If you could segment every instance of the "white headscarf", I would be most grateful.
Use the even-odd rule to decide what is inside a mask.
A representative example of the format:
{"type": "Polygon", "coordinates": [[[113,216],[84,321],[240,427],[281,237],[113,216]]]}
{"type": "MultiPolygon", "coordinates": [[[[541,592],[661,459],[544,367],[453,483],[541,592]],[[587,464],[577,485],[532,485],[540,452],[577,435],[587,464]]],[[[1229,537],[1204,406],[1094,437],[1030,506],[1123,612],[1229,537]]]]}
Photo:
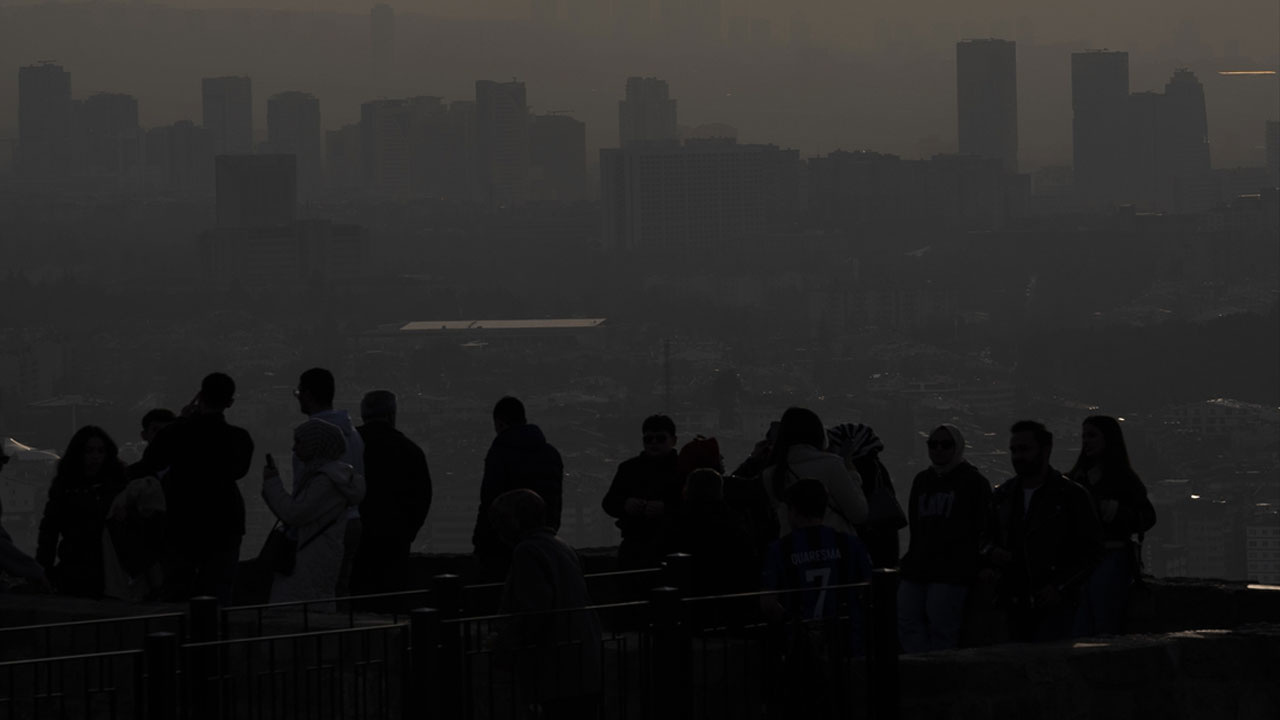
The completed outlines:
{"type": "Polygon", "coordinates": [[[963,458],[965,447],[965,441],[958,427],[952,424],[944,423],[934,429],[929,436],[931,438],[940,430],[944,430],[949,434],[953,441],[954,445],[954,453],[950,462],[945,465],[933,465],[933,467],[938,474],[945,474],[956,468],[963,462],[963,458]]]}

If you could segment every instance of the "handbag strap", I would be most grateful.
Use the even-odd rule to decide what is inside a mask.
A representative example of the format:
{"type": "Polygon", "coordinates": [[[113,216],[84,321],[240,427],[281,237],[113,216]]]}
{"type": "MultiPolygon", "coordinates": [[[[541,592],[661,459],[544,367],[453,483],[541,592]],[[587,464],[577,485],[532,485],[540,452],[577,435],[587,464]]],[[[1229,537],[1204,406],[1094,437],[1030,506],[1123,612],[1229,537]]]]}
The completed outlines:
{"type": "Polygon", "coordinates": [[[299,552],[310,544],[319,537],[323,535],[340,519],[346,514],[346,505],[336,515],[317,532],[311,536],[304,542],[299,545],[297,549],[299,552]]]}

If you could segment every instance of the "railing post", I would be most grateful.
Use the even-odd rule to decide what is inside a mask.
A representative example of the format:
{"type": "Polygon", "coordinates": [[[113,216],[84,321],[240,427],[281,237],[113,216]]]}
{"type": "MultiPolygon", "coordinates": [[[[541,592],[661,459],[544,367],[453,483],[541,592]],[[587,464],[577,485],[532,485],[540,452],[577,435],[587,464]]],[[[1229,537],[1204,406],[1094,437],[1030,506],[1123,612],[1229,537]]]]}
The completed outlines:
{"type": "Polygon", "coordinates": [[[404,696],[405,717],[423,718],[433,714],[433,710],[441,710],[449,705],[448,698],[458,689],[449,687],[444,681],[444,660],[441,647],[441,612],[434,608],[416,608],[409,613],[409,631],[410,651],[404,696]]]}
{"type": "Polygon", "coordinates": [[[178,698],[178,669],[179,639],[176,634],[167,632],[157,632],[147,636],[145,640],[144,653],[147,678],[147,720],[177,720],[179,715],[178,698]]]}
{"type": "Polygon", "coordinates": [[[682,596],[689,596],[692,585],[694,571],[692,555],[685,553],[672,553],[665,556],[663,564],[662,581],[665,586],[679,589],[682,596]]]}
{"type": "Polygon", "coordinates": [[[458,616],[462,610],[462,578],[455,574],[440,574],[433,576],[431,583],[432,603],[446,619],[458,616]]]}
{"type": "MultiPolygon", "coordinates": [[[[217,650],[212,648],[194,648],[189,651],[187,672],[183,673],[183,684],[190,707],[189,715],[200,720],[217,717],[221,692],[210,688],[220,688],[217,650]]],[[[199,596],[189,599],[188,633],[190,642],[197,643],[216,642],[220,636],[220,610],[217,597],[199,596]]]]}
{"type": "Polygon", "coordinates": [[[673,587],[658,587],[650,590],[650,605],[652,612],[653,651],[651,655],[653,666],[649,675],[653,684],[646,694],[650,698],[656,698],[658,703],[655,715],[670,720],[685,720],[688,716],[692,705],[690,688],[691,646],[680,590],[673,587]]]}
{"type": "Polygon", "coordinates": [[[898,642],[897,598],[899,582],[898,572],[894,569],[873,569],[871,581],[871,608],[868,631],[868,696],[870,716],[874,720],[898,720],[901,711],[898,642]]]}

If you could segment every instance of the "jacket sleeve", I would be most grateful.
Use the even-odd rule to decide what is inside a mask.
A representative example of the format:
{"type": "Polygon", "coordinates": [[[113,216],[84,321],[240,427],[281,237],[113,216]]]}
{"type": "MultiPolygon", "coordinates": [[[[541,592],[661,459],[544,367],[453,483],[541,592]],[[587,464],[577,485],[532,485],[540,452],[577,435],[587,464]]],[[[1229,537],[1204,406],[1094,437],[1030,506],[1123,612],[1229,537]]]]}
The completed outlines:
{"type": "Polygon", "coordinates": [[[51,489],[47,500],[39,527],[36,557],[37,562],[47,571],[51,570],[56,562],[57,550],[62,529],[63,519],[63,504],[60,495],[51,489]]]}
{"type": "MultiPolygon", "coordinates": [[[[275,516],[284,524],[296,528],[314,522],[324,516],[325,512],[331,510],[335,504],[333,500],[335,494],[326,492],[331,484],[326,478],[318,476],[305,483],[295,494],[291,495],[284,489],[282,480],[279,473],[264,476],[262,491],[262,497],[275,516]]],[[[298,538],[304,542],[306,538],[298,538]]]]}
{"type": "Polygon", "coordinates": [[[564,469],[562,457],[556,450],[550,449],[550,459],[552,463],[551,472],[543,497],[547,510],[547,519],[549,526],[558,531],[561,525],[564,469]]]}
{"type": "Polygon", "coordinates": [[[501,485],[501,475],[500,461],[495,452],[491,449],[486,456],[480,491],[480,501],[477,512],[477,518],[473,531],[472,540],[473,546],[479,547],[483,540],[490,537],[489,528],[488,509],[496,496],[501,485]]]}
{"type": "Polygon", "coordinates": [[[868,505],[866,497],[861,488],[861,479],[855,470],[849,470],[845,469],[842,462],[833,454],[832,458],[841,469],[839,473],[832,471],[829,485],[830,503],[850,524],[857,525],[865,522],[868,516],[868,505]]]}
{"type": "Polygon", "coordinates": [[[255,446],[249,433],[242,429],[237,429],[233,450],[229,460],[228,475],[235,483],[247,475],[252,464],[255,446]]]}
{"type": "Polygon", "coordinates": [[[1148,497],[1146,488],[1139,478],[1133,476],[1126,481],[1123,494],[1117,514],[1116,523],[1133,533],[1144,533],[1150,530],[1156,523],[1156,512],[1148,497]]]}
{"type": "Polygon", "coordinates": [[[609,488],[602,501],[602,508],[608,515],[616,519],[622,519],[625,515],[625,504],[630,494],[630,490],[626,463],[624,462],[617,470],[609,488]]]}
{"type": "Polygon", "coordinates": [[[18,549],[7,532],[0,527],[0,572],[20,578],[31,580],[38,580],[45,577],[45,571],[42,565],[18,549]]]}
{"type": "Polygon", "coordinates": [[[1102,546],[1102,528],[1092,498],[1087,490],[1072,482],[1067,500],[1071,514],[1070,529],[1071,537],[1066,539],[1070,551],[1067,555],[1067,559],[1051,578],[1052,584],[1061,591],[1073,588],[1084,582],[1101,554],[1102,546]]]}
{"type": "Polygon", "coordinates": [[[410,477],[414,497],[412,514],[407,527],[409,541],[412,542],[422,527],[429,513],[433,497],[433,487],[428,464],[425,454],[420,449],[415,447],[410,477]]]}

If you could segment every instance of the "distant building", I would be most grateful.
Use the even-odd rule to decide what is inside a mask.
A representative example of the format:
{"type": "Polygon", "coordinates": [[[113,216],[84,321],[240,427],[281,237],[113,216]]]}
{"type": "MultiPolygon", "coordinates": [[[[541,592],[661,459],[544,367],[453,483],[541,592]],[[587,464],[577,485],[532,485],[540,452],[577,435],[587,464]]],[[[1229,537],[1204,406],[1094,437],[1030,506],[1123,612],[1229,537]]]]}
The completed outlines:
{"type": "Polygon", "coordinates": [[[17,166],[20,177],[33,180],[50,180],[64,178],[70,174],[72,165],[72,120],[71,75],[61,67],[50,62],[19,68],[18,101],[18,149],[17,166]]]}
{"type": "Polygon", "coordinates": [[[114,93],[98,93],[75,105],[74,120],[79,171],[88,175],[118,177],[139,176],[142,166],[145,138],[138,121],[138,100],[131,95],[114,93]]]}
{"type": "Polygon", "coordinates": [[[1265,165],[1268,171],[1272,187],[1280,187],[1280,121],[1266,121],[1265,132],[1265,165]]]}
{"type": "Polygon", "coordinates": [[[455,180],[447,174],[445,159],[450,151],[450,145],[457,140],[450,131],[448,120],[448,107],[440,96],[418,96],[407,99],[410,115],[409,122],[410,184],[413,195],[439,199],[445,196],[447,187],[455,180]]]}
{"type": "Polygon", "coordinates": [[[350,190],[363,186],[364,178],[362,167],[361,128],[360,124],[348,124],[337,130],[325,131],[325,172],[328,188],[350,190]]]}
{"type": "Polygon", "coordinates": [[[586,127],[584,123],[566,115],[539,115],[531,118],[530,135],[531,195],[536,201],[570,203],[583,201],[586,191],[586,127]]]}
{"type": "Polygon", "coordinates": [[[715,248],[729,250],[746,239],[767,232],[769,226],[798,209],[799,152],[770,145],[739,145],[731,141],[696,141],[680,147],[636,146],[626,149],[601,149],[601,176],[606,246],[617,250],[649,252],[715,248]]]}
{"type": "Polygon", "coordinates": [[[362,278],[368,269],[369,239],[367,230],[361,226],[335,224],[326,220],[305,220],[274,227],[236,227],[216,228],[201,237],[202,264],[207,280],[215,284],[233,284],[252,287],[276,287],[362,278]]]}
{"type": "Polygon", "coordinates": [[[202,79],[203,126],[213,133],[216,154],[247,154],[252,152],[254,143],[253,134],[251,78],[242,76],[227,76],[202,79]]]}
{"type": "Polygon", "coordinates": [[[1071,75],[1073,119],[1073,168],[1077,191],[1084,203],[1091,207],[1105,207],[1115,204],[1122,193],[1126,171],[1126,118],[1129,106],[1129,60],[1127,52],[1105,51],[1072,53],[1071,75]]]}
{"type": "Polygon", "coordinates": [[[666,81],[651,77],[630,77],[626,83],[626,99],[619,101],[619,137],[620,147],[626,148],[639,143],[675,145],[678,141],[677,126],[677,101],[669,97],[669,89],[666,81]]]}
{"type": "Polygon", "coordinates": [[[218,229],[290,227],[297,219],[297,182],[296,159],[294,155],[255,155],[251,156],[221,155],[216,158],[216,222],[218,229]]]}
{"type": "Polygon", "coordinates": [[[153,128],[146,132],[146,152],[147,184],[154,189],[185,194],[200,194],[212,192],[214,185],[214,139],[211,130],[195,126],[191,121],[180,121],[172,125],[153,128]]]}
{"type": "Polygon", "coordinates": [[[1018,127],[1016,61],[1016,44],[1010,40],[985,39],[958,42],[956,48],[957,100],[959,153],[1000,159],[1005,172],[1018,173],[1018,127]]]}
{"type": "Polygon", "coordinates": [[[475,110],[476,132],[475,140],[477,177],[482,203],[491,206],[511,206],[523,204],[527,200],[530,162],[529,121],[524,82],[477,81],[475,110]]]}
{"type": "Polygon", "coordinates": [[[406,100],[380,100],[363,103],[361,107],[360,135],[362,166],[365,187],[383,194],[407,195],[411,184],[410,161],[410,136],[413,118],[411,105],[406,100]]]}
{"type": "Polygon", "coordinates": [[[322,185],[324,172],[323,163],[323,150],[324,138],[321,124],[320,103],[314,95],[302,92],[282,92],[268,98],[267,111],[268,135],[267,152],[275,154],[291,154],[297,157],[298,188],[303,196],[310,196],[322,185]]]}
{"type": "Polygon", "coordinates": [[[1280,511],[1270,505],[1263,505],[1255,508],[1254,514],[1248,521],[1245,528],[1246,546],[1246,580],[1271,585],[1280,585],[1280,511]]]}

